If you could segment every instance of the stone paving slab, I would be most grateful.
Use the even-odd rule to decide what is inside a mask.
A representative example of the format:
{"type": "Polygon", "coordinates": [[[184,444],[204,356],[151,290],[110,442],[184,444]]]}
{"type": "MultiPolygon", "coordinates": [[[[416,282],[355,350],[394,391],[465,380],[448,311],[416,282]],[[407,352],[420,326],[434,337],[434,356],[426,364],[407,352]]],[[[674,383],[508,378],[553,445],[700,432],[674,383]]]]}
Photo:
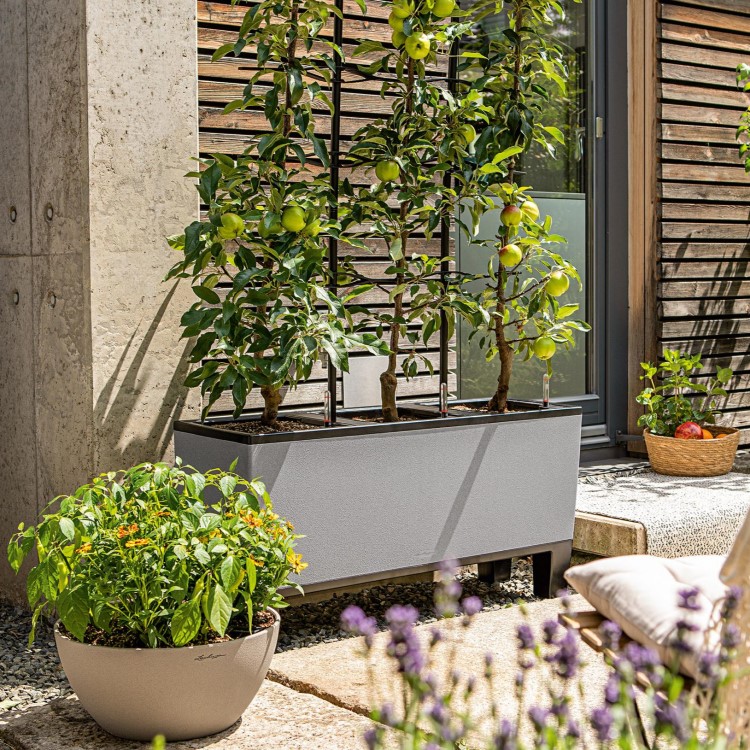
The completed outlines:
{"type": "MultiPolygon", "coordinates": [[[[361,736],[372,723],[369,719],[335,706],[310,694],[302,694],[267,680],[251,705],[238,723],[225,732],[202,739],[168,744],[169,750],[197,750],[204,747],[213,750],[343,750],[362,750],[366,746],[361,736]]],[[[149,744],[117,739],[100,729],[83,709],[74,697],[57,700],[44,707],[31,709],[17,716],[0,720],[0,750],[49,750],[147,750],[149,744]]]]}
{"type": "MultiPolygon", "coordinates": [[[[478,734],[486,736],[492,729],[489,723],[490,707],[494,699],[501,715],[515,721],[518,710],[514,687],[517,672],[516,627],[527,619],[537,631],[545,620],[556,618],[563,608],[560,599],[532,603],[526,606],[526,617],[519,606],[479,613],[470,629],[463,628],[459,620],[444,622],[439,626],[447,638],[436,653],[434,673],[445,680],[455,666],[464,674],[475,673],[479,678],[479,685],[472,699],[472,710],[483,720],[478,734]],[[486,653],[493,654],[496,671],[491,694],[481,678],[486,653]]],[[[376,636],[369,663],[363,656],[363,639],[354,638],[278,654],[272,664],[272,678],[299,691],[311,693],[354,712],[366,715],[371,707],[387,702],[399,707],[398,680],[392,664],[384,652],[388,633],[381,633],[376,636]]],[[[582,645],[582,653],[586,663],[579,676],[588,696],[583,701],[574,692],[572,714],[581,721],[593,706],[601,705],[608,669],[599,655],[582,645]]],[[[527,685],[527,706],[546,699],[549,680],[538,679],[544,672],[534,671],[527,685]]],[[[572,605],[575,610],[592,609],[581,596],[573,596],[572,605]]],[[[432,624],[417,627],[422,643],[429,641],[432,624]]]]}

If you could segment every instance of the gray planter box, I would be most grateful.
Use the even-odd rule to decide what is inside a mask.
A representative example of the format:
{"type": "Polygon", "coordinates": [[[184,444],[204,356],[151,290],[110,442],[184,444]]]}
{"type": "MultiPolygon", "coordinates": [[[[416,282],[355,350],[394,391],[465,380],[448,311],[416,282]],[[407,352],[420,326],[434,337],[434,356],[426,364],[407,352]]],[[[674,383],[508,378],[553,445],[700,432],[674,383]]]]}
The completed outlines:
{"type": "Polygon", "coordinates": [[[449,417],[388,424],[357,424],[257,436],[221,429],[221,421],[175,423],[176,455],[200,470],[227,466],[238,458],[236,472],[247,477],[260,477],[265,482],[278,513],[292,521],[297,531],[305,536],[297,546],[309,565],[299,580],[308,592],[434,569],[442,560],[455,559],[465,564],[479,563],[482,577],[499,580],[508,575],[510,557],[531,554],[534,560],[535,592],[542,596],[553,595],[563,584],[562,574],[569,564],[573,533],[581,422],[580,408],[550,406],[497,415],[452,411],[449,417]]]}

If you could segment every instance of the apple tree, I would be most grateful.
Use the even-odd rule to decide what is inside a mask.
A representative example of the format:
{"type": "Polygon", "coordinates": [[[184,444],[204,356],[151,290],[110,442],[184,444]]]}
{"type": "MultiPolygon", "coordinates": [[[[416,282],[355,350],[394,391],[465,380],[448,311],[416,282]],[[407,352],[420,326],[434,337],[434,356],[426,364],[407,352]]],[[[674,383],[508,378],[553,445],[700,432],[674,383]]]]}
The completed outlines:
{"type": "Polygon", "coordinates": [[[451,336],[457,315],[473,320],[477,309],[458,275],[441,273],[444,258],[413,251],[415,236],[431,238],[443,221],[452,222],[460,201],[478,187],[472,171],[463,167],[470,155],[478,124],[488,124],[493,111],[482,103],[482,93],[473,89],[464,95],[453,93],[428,75],[428,66],[435,63],[439,53],[447,54],[456,40],[469,31],[471,24],[452,21],[451,16],[460,13],[453,0],[399,0],[391,5],[392,48],[375,41],[362,42],[354,56],[368,55],[370,63],[359,67],[363,76],[382,76],[381,94],[392,103],[391,113],[360,128],[354,136],[346,161],[352,168],[370,170],[374,184],[356,189],[347,178],[342,185],[342,239],[363,249],[369,247],[363,240],[379,240],[388,248],[389,264],[385,271],[386,283],[355,275],[349,280],[377,285],[386,293],[389,305],[383,310],[369,310],[389,350],[387,367],[380,377],[383,420],[398,421],[397,382],[398,362],[407,378],[415,376],[421,364],[432,374],[432,364],[423,349],[445,321],[451,336]]]}
{"type": "Polygon", "coordinates": [[[567,68],[562,46],[549,37],[554,15],[564,12],[555,0],[510,0],[505,3],[509,26],[499,36],[477,38],[465,48],[462,72],[474,91],[482,93],[484,103],[494,112],[491,122],[483,129],[475,144],[474,159],[463,166],[484,179],[484,193],[467,204],[475,227],[484,213],[502,205],[497,233],[490,243],[493,255],[476,301],[481,312],[470,337],[478,337],[488,362],[498,358],[499,370],[496,389],[487,406],[492,411],[505,412],[515,356],[544,360],[551,375],[551,360],[558,348],[574,346],[574,331],[588,331],[589,325],[572,317],[579,309],[577,304],[564,304],[563,298],[572,280],[580,284],[578,270],[554,249],[565,239],[551,232],[552,217],[542,218],[528,187],[517,184],[519,163],[534,143],[554,159],[556,145],[564,143],[564,133],[554,125],[543,121],[544,106],[552,97],[565,95],[567,68]]]}
{"type": "Polygon", "coordinates": [[[241,412],[253,387],[259,389],[264,402],[262,423],[275,423],[285,386],[293,387],[310,376],[313,365],[325,351],[339,368],[348,369],[348,352],[355,346],[382,353],[384,346],[373,334],[359,333],[344,303],[329,291],[325,235],[338,232],[338,224],[330,218],[332,194],[327,144],[315,134],[315,112],[334,110],[327,92],[340,49],[320,35],[337,8],[332,4],[310,0],[262,0],[248,7],[236,42],[217,49],[213,60],[252,49],[256,54],[242,98],[228,104],[224,111],[239,117],[250,108],[262,110],[268,122],[267,133],[249,138],[249,145],[238,158],[217,154],[201,161],[201,170],[192,173],[206,211],[205,219],[192,223],[181,236],[170,238],[171,246],[183,254],[167,278],[190,278],[197,301],[182,317],[183,337],[196,337],[189,360],[196,365],[185,384],[200,387],[204,397],[203,417],[224,392],[231,392],[236,416],[241,412]]]}

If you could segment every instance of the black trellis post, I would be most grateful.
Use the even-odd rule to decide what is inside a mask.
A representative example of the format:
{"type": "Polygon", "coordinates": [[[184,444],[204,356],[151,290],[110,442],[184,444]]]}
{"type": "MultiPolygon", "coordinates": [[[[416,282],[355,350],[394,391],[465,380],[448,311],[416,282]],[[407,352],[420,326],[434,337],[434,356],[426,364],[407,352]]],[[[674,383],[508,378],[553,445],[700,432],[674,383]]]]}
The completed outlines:
{"type": "MultiPolygon", "coordinates": [[[[446,315],[441,309],[439,372],[439,381],[442,389],[444,383],[447,391],[448,375],[448,356],[449,344],[446,315]]],[[[451,217],[443,217],[441,224],[441,254],[442,260],[440,269],[441,283],[445,286],[450,270],[450,263],[448,259],[450,252],[451,217]]],[[[457,92],[457,74],[458,40],[454,40],[449,53],[447,77],[448,88],[451,93],[457,92]]],[[[452,175],[449,170],[444,176],[442,184],[446,187],[450,187],[452,182],[452,175]]]]}
{"type": "MultiPolygon", "coordinates": [[[[330,146],[330,174],[333,203],[331,207],[331,218],[335,221],[338,217],[339,181],[340,149],[340,114],[343,62],[340,54],[335,54],[335,69],[332,84],[332,96],[333,112],[331,120],[330,146]]],[[[328,261],[330,278],[329,289],[334,296],[338,293],[338,242],[336,237],[329,235],[329,244],[328,261]]],[[[337,385],[338,371],[329,356],[328,361],[328,389],[331,395],[330,402],[330,422],[333,426],[337,420],[337,398],[338,392],[337,385]]],[[[334,15],[333,40],[339,50],[343,50],[343,19],[338,15],[334,15]]],[[[343,0],[335,0],[335,6],[343,15],[343,0]]]]}

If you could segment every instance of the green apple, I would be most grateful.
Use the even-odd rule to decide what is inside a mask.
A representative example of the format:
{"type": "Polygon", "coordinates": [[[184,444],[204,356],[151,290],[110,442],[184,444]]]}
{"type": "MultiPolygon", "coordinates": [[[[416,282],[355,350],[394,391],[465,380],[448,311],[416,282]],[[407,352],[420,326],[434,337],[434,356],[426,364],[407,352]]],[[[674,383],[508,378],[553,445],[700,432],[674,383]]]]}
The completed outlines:
{"type": "Polygon", "coordinates": [[[397,48],[401,48],[404,44],[406,40],[406,36],[403,32],[399,31],[393,31],[391,38],[392,44],[397,48]]]}
{"type": "Polygon", "coordinates": [[[244,230],[244,220],[238,215],[234,213],[224,213],[221,218],[221,227],[218,228],[218,235],[224,239],[233,239],[239,236],[244,230]]]}
{"type": "Polygon", "coordinates": [[[533,345],[533,351],[537,358],[541,360],[547,360],[554,356],[556,349],[556,345],[552,338],[546,336],[542,336],[536,340],[533,345]]]}
{"type": "Polygon", "coordinates": [[[530,200],[526,200],[520,207],[521,211],[526,219],[534,222],[538,221],[540,215],[540,211],[538,205],[534,201],[530,200]]]}
{"type": "Polygon", "coordinates": [[[556,270],[551,273],[549,278],[545,285],[545,290],[550,296],[557,297],[565,293],[569,287],[569,278],[562,270],[556,270]]]}
{"type": "Polygon", "coordinates": [[[399,164],[394,160],[389,159],[385,160],[381,160],[376,164],[375,171],[377,178],[382,182],[386,182],[395,181],[400,176],[400,169],[399,164]]]}
{"type": "Polygon", "coordinates": [[[477,136],[476,130],[472,124],[468,123],[464,123],[458,128],[457,134],[460,140],[467,144],[471,144],[476,140],[477,136]]]}
{"type": "Polygon", "coordinates": [[[396,17],[405,19],[414,14],[415,10],[415,3],[410,0],[398,0],[393,4],[392,11],[392,15],[396,16],[396,17]]]}
{"type": "Polygon", "coordinates": [[[522,251],[518,245],[511,243],[501,248],[499,255],[500,263],[505,267],[513,267],[520,263],[523,257],[522,251]]]}
{"type": "Polygon", "coordinates": [[[300,206],[290,206],[285,208],[281,217],[281,224],[285,230],[296,233],[301,231],[306,226],[305,212],[300,206]]]}
{"type": "Polygon", "coordinates": [[[425,32],[418,32],[406,38],[405,46],[407,54],[414,60],[420,60],[425,58],[429,54],[431,46],[431,38],[425,32]]]}
{"type": "Polygon", "coordinates": [[[388,18],[388,22],[391,27],[394,31],[403,33],[404,25],[404,18],[399,17],[392,12],[388,18]]]}
{"type": "Polygon", "coordinates": [[[455,7],[455,0],[435,0],[432,12],[437,18],[445,18],[451,16],[455,7]]]}
{"type": "Polygon", "coordinates": [[[507,205],[501,212],[500,217],[502,224],[506,227],[516,227],[520,224],[522,217],[521,210],[515,205],[507,205]]]}

